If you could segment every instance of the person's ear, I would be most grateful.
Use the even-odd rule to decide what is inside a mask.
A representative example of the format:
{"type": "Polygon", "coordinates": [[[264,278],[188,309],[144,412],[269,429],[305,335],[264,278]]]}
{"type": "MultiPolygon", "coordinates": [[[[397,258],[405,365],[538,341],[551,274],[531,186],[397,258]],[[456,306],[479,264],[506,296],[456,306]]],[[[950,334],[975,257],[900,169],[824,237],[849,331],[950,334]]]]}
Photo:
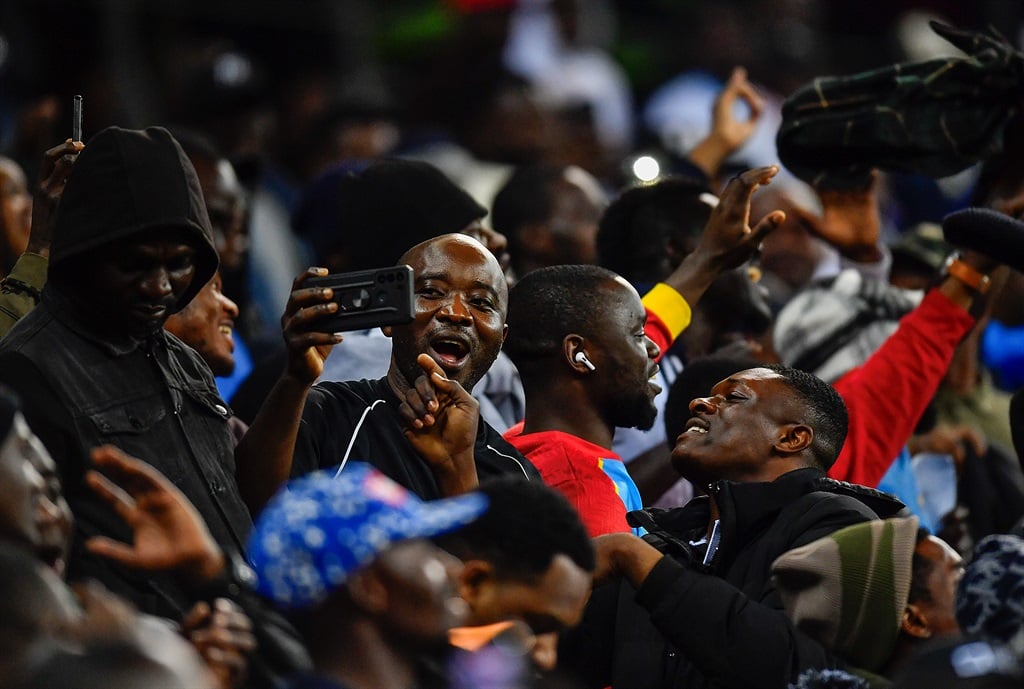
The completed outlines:
{"type": "Polygon", "coordinates": [[[900,622],[900,630],[909,636],[920,639],[929,639],[932,635],[932,631],[929,626],[925,613],[917,604],[908,604],[905,609],[900,622]]]}
{"type": "Polygon", "coordinates": [[[814,436],[813,429],[804,424],[787,424],[779,427],[778,439],[774,447],[783,454],[796,454],[805,450],[810,447],[813,442],[814,436]]]}
{"type": "Polygon", "coordinates": [[[587,374],[596,370],[596,367],[589,357],[586,350],[586,340],[582,336],[575,334],[569,334],[563,340],[563,355],[570,367],[580,374],[587,374]]]}
{"type": "Polygon", "coordinates": [[[381,330],[384,335],[389,338],[392,337],[392,326],[381,326],[381,330]]]}
{"type": "Polygon", "coordinates": [[[459,596],[468,603],[471,609],[476,608],[479,600],[487,595],[491,584],[495,578],[495,572],[492,564],[483,560],[468,560],[463,563],[462,569],[458,577],[457,584],[459,596]]]}
{"type": "Polygon", "coordinates": [[[502,343],[504,344],[505,340],[507,339],[508,331],[508,326],[506,322],[502,327],[502,343]]]}

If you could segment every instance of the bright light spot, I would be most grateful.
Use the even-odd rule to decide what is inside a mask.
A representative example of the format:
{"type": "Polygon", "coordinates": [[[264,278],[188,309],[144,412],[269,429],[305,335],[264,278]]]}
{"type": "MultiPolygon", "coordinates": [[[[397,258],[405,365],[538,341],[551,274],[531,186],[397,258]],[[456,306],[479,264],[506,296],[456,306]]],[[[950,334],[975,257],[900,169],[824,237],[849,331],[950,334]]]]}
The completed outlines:
{"type": "Polygon", "coordinates": [[[243,55],[231,52],[226,52],[216,58],[213,67],[214,79],[218,84],[230,87],[242,86],[253,77],[253,66],[249,59],[243,55]]]}
{"type": "Polygon", "coordinates": [[[633,173],[638,179],[644,182],[649,182],[654,180],[660,175],[660,166],[657,160],[650,156],[641,156],[635,160],[632,167],[633,173]]]}

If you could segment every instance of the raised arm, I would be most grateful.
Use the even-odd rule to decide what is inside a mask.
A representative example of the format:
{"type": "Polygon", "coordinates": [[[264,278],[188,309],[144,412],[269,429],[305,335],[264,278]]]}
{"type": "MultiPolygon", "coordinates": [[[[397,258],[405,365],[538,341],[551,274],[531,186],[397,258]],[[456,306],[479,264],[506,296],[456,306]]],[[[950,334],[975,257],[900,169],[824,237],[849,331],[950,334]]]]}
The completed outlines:
{"type": "Polygon", "coordinates": [[[276,686],[286,677],[312,668],[307,653],[292,626],[263,599],[248,590],[249,577],[239,577],[238,564],[228,567],[229,558],[216,544],[199,514],[184,495],[156,469],[112,446],[102,446],[91,451],[94,465],[103,472],[90,471],[86,478],[88,485],[116,511],[133,530],[132,543],[124,543],[104,537],[92,537],[85,544],[91,552],[126,566],[144,571],[164,571],[176,574],[198,598],[229,596],[240,609],[230,606],[235,613],[220,620],[215,613],[225,605],[214,602],[213,628],[194,618],[185,626],[187,632],[205,628],[213,634],[189,635],[209,662],[211,654],[223,661],[216,669],[223,680],[232,683],[239,678],[240,656],[253,646],[251,636],[256,636],[260,652],[246,658],[247,671],[254,686],[276,686]],[[252,622],[248,626],[240,617],[241,613],[252,622]]]}
{"type": "Polygon", "coordinates": [[[285,370],[267,397],[252,424],[235,450],[236,476],[240,492],[252,514],[257,514],[278,488],[289,479],[294,450],[304,407],[310,389],[322,372],[324,363],[333,346],[343,341],[340,333],[325,333],[314,330],[316,320],[337,311],[339,305],[331,300],[334,291],[329,288],[307,288],[302,285],[309,277],[327,275],[325,268],[310,268],[296,279],[281,322],[288,356],[285,370]]]}
{"type": "MultiPolygon", "coordinates": [[[[849,416],[849,431],[840,456],[828,472],[831,477],[875,487],[907,441],[950,366],[956,347],[975,323],[970,311],[980,293],[955,275],[949,275],[925,297],[921,304],[902,319],[898,328],[862,366],[848,373],[833,384],[847,405],[849,416]],[[885,433],[878,433],[878,423],[885,423],[885,433]]],[[[964,252],[962,261],[978,275],[985,275],[997,266],[994,260],[974,251],[964,252]]]]}
{"type": "Polygon", "coordinates": [[[873,173],[869,185],[863,188],[838,190],[818,188],[816,192],[822,204],[822,218],[805,217],[807,227],[817,236],[837,249],[842,256],[855,263],[872,263],[881,260],[883,256],[879,244],[881,225],[877,187],[877,173],[873,173]]]}
{"type": "Polygon", "coordinates": [[[764,108],[764,101],[747,78],[747,71],[741,67],[735,67],[729,79],[716,98],[712,108],[712,131],[694,147],[687,156],[690,161],[708,176],[709,180],[714,180],[725,160],[748,141],[755,131],[764,108]],[[747,104],[750,113],[746,119],[739,119],[735,116],[734,109],[738,100],[747,104]]]}
{"type": "Polygon", "coordinates": [[[69,139],[62,144],[47,150],[44,155],[39,179],[34,192],[31,227],[26,250],[0,285],[0,337],[6,335],[16,322],[37,305],[46,280],[50,244],[53,238],[55,214],[68,176],[77,157],[84,146],[81,142],[73,142],[69,139]]]}
{"type": "Polygon", "coordinates": [[[715,279],[723,272],[740,266],[754,256],[765,236],[785,220],[785,214],[777,209],[750,226],[750,206],[753,195],[758,187],[768,183],[778,171],[777,165],[746,170],[730,180],[711,215],[696,247],[667,278],[644,296],[644,303],[648,314],[647,333],[664,354],[683,329],[689,324],[690,311],[715,279]]]}

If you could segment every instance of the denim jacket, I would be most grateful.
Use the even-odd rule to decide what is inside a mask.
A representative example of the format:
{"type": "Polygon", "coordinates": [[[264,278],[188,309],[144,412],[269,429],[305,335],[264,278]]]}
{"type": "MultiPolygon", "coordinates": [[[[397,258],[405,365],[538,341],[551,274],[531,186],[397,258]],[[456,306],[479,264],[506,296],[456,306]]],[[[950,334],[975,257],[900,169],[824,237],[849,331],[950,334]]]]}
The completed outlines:
{"type": "MultiPolygon", "coordinates": [[[[251,525],[251,517],[238,492],[234,476],[233,442],[226,423],[232,412],[218,396],[211,372],[196,352],[163,330],[143,340],[105,338],[75,313],[65,297],[48,285],[37,308],[22,319],[0,344],[0,380],[14,388],[21,397],[29,424],[49,449],[59,467],[77,523],[69,575],[95,575],[110,586],[108,566],[85,552],[81,545],[87,537],[99,534],[130,542],[130,531],[110,508],[83,483],[83,476],[90,466],[89,449],[108,442],[152,465],[170,479],[194,504],[217,541],[228,550],[241,552],[251,525]]],[[[180,598],[157,578],[141,576],[121,592],[152,612],[167,613],[162,604],[180,598]]]]}

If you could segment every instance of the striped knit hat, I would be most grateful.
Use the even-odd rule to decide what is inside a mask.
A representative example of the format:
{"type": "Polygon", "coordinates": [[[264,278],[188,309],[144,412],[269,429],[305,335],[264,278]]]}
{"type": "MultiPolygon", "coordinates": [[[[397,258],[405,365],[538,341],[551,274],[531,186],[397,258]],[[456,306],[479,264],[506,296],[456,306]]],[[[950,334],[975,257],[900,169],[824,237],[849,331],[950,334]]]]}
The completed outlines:
{"type": "Polygon", "coordinates": [[[772,565],[773,577],[788,615],[796,627],[842,657],[852,666],[872,672],[877,671],[890,656],[896,641],[909,594],[912,564],[918,526],[916,516],[872,521],[854,525],[783,554],[772,565]]]}

